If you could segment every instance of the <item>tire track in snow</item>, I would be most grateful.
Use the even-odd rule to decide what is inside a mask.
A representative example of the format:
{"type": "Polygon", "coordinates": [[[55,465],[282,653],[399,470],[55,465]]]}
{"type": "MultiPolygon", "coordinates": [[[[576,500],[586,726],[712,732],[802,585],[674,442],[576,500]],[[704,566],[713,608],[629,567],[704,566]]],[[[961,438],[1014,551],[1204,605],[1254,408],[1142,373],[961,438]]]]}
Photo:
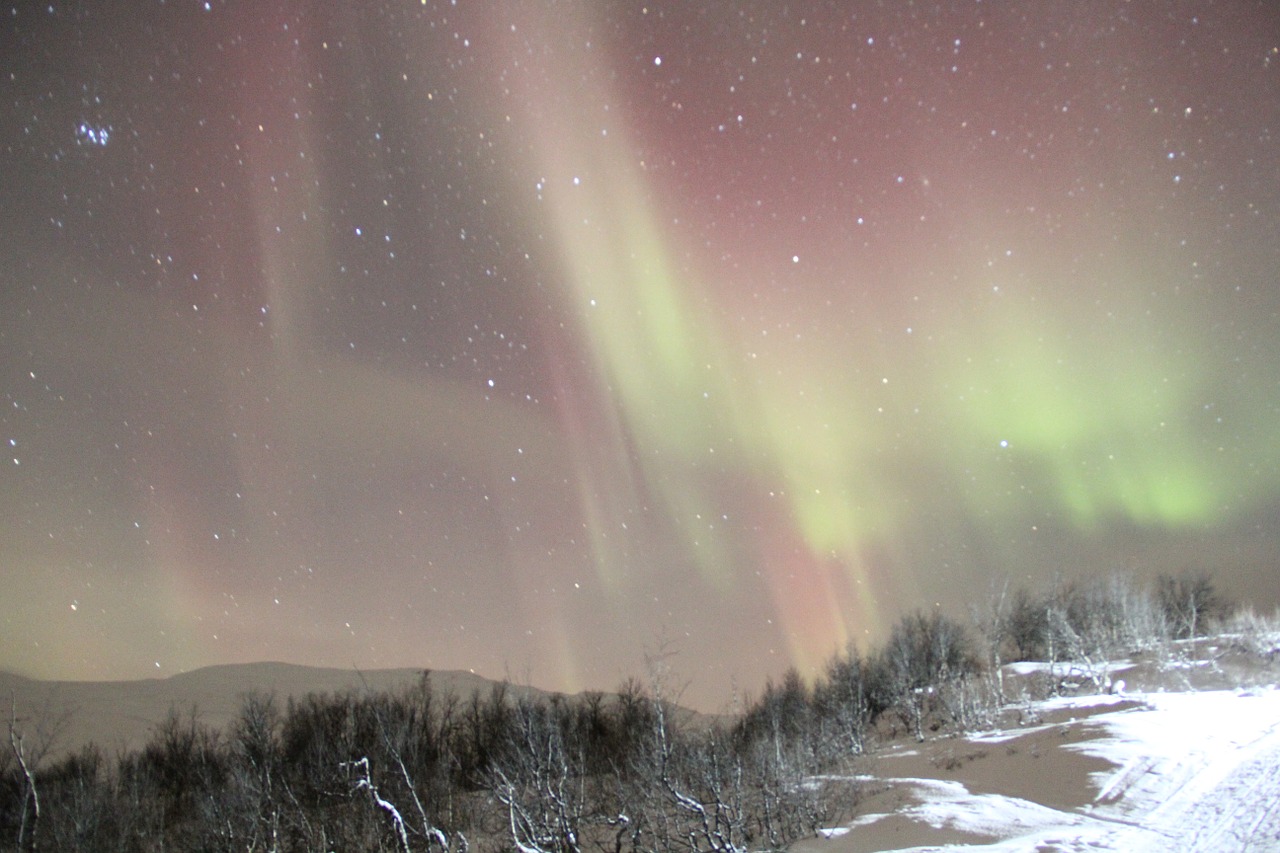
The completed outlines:
{"type": "Polygon", "coordinates": [[[1216,853],[1223,850],[1244,851],[1280,851],[1280,726],[1272,726],[1261,736],[1214,761],[1197,774],[1198,781],[1180,785],[1172,797],[1141,822],[1147,830],[1160,834],[1159,850],[1173,849],[1190,853],[1216,853]]]}
{"type": "Polygon", "coordinates": [[[1245,851],[1280,851],[1280,736],[1272,735],[1267,748],[1258,751],[1240,764],[1185,812],[1180,824],[1190,830],[1185,839],[1187,851],[1219,851],[1227,849],[1245,851]]]}

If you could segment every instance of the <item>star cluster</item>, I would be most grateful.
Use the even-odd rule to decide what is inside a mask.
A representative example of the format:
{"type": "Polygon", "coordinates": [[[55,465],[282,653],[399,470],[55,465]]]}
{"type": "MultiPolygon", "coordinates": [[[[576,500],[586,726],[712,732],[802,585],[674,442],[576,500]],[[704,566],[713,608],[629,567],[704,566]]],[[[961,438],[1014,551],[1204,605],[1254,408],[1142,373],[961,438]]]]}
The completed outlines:
{"type": "Polygon", "coordinates": [[[111,10],[87,2],[11,6],[0,28],[0,159],[6,179],[0,214],[0,502],[0,665],[47,678],[113,678],[167,674],[210,663],[270,659],[339,666],[464,668],[566,690],[613,687],[656,642],[677,648],[691,703],[711,708],[791,663],[808,669],[848,642],[874,642],[903,610],[938,605],[958,613],[1006,577],[1033,584],[1085,572],[1214,570],[1227,592],[1273,607],[1280,512],[1280,148],[1280,16],[1267,4],[908,4],[655,2],[484,4],[453,0],[348,4],[162,0],[111,10]]]}

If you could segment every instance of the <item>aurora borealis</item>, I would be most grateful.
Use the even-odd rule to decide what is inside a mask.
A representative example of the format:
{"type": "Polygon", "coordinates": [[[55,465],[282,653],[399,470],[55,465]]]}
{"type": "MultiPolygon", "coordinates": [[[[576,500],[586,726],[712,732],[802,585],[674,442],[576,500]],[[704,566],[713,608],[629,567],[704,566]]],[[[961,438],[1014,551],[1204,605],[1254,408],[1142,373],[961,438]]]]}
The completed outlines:
{"type": "Polygon", "coordinates": [[[558,689],[608,688],[642,667],[643,650],[668,641],[693,704],[714,709],[792,663],[809,669],[849,642],[873,643],[902,611],[938,605],[958,613],[1004,578],[1031,585],[1081,573],[1211,570],[1231,596],[1280,604],[1280,13],[1266,3],[958,3],[214,2],[167,0],[113,9],[92,2],[12,5],[0,31],[4,203],[0,207],[0,436],[8,451],[0,481],[0,666],[46,678],[146,678],[219,662],[276,660],[332,666],[465,668],[558,689]]]}

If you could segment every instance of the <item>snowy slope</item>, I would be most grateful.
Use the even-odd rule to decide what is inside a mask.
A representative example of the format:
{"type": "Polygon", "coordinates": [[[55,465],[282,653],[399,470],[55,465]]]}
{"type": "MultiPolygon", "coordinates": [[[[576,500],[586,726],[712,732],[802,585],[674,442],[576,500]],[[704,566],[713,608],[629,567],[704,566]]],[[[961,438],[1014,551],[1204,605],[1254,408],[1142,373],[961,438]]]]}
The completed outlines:
{"type": "MultiPolygon", "coordinates": [[[[1106,760],[1114,767],[1092,774],[1093,800],[1079,808],[1063,810],[1007,795],[972,793],[961,782],[924,779],[884,779],[911,791],[912,803],[890,814],[864,814],[837,839],[852,839],[883,822],[904,821],[938,830],[937,842],[915,847],[848,847],[844,849],[1032,851],[1280,851],[1280,691],[1269,688],[1259,690],[1098,696],[1056,700],[1043,704],[1044,711],[1087,712],[1091,738],[1061,747],[1106,760]]],[[[1001,734],[972,739],[972,743],[999,744],[1001,734]]]]}
{"type": "Polygon", "coordinates": [[[1280,850],[1280,690],[1159,694],[1146,697],[1150,710],[1119,714],[1105,721],[1112,738],[1082,748],[1122,765],[1101,782],[1097,804],[1089,811],[1097,817],[1126,823],[1103,834],[1111,849],[1205,851],[1252,850],[1280,850]]]}

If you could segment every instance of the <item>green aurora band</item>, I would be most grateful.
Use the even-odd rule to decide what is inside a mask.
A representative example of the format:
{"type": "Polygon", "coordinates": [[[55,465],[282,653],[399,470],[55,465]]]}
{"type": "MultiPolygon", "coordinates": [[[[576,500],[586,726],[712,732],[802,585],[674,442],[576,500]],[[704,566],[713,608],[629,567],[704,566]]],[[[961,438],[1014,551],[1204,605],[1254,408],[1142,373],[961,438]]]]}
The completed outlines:
{"type": "Polygon", "coordinates": [[[714,589],[734,583],[736,543],[714,523],[722,514],[724,483],[752,483],[758,493],[779,499],[813,566],[838,565],[860,592],[853,615],[831,615],[823,649],[792,647],[793,658],[809,661],[868,626],[881,627],[864,558],[869,548],[893,548],[935,513],[961,513],[992,528],[1052,523],[1086,533],[1116,525],[1185,530],[1220,523],[1250,506],[1250,492],[1275,493],[1276,448],[1266,440],[1231,459],[1212,452],[1211,437],[1194,427],[1210,380],[1190,342],[1195,336],[1168,317],[1146,317],[1146,327],[1079,309],[1083,299],[1054,299],[1050,294],[1074,290],[1026,284],[1055,276],[1047,258],[995,277],[977,267],[948,291],[934,290],[936,329],[913,328],[894,346],[864,342],[857,328],[814,316],[803,334],[763,334],[738,323],[678,254],[662,223],[677,218],[660,209],[621,121],[611,121],[605,134],[591,117],[608,115],[609,92],[573,83],[603,78],[553,64],[542,70],[542,85],[529,91],[538,115],[528,119],[542,158],[529,168],[543,177],[545,204],[530,214],[555,236],[567,285],[563,296],[587,346],[601,399],[612,401],[615,419],[609,454],[633,476],[632,496],[604,507],[606,484],[581,489],[600,576],[618,589],[620,557],[608,532],[626,524],[622,508],[643,502],[640,494],[658,494],[669,517],[685,520],[685,545],[714,589]],[[1252,454],[1273,475],[1264,483],[1241,457],[1252,454]],[[556,99],[576,90],[572,105],[556,99]]]}

